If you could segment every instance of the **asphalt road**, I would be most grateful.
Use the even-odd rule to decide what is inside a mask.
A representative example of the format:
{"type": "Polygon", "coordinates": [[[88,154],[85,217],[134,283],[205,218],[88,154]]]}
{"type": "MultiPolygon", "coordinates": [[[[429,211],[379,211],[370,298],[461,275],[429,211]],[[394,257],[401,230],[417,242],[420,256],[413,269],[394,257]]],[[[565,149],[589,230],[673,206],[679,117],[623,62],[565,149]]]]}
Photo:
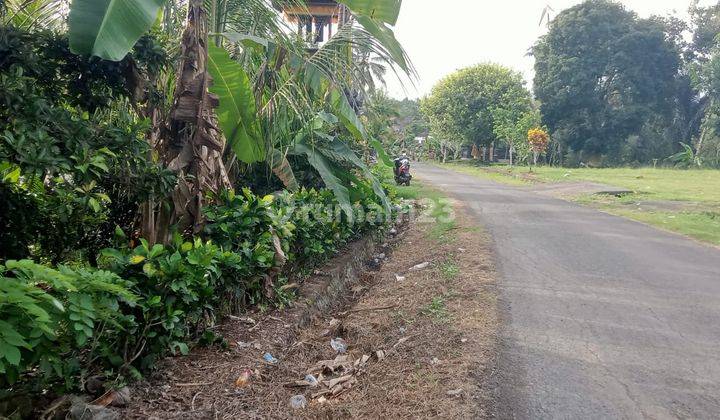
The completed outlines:
{"type": "Polygon", "coordinates": [[[430,166],[415,164],[413,169],[417,176],[465,203],[476,218],[491,234],[498,264],[501,310],[504,321],[497,365],[492,378],[500,418],[555,418],[574,419],[597,418],[679,418],[720,419],[720,250],[635,222],[525,190],[430,166]]]}

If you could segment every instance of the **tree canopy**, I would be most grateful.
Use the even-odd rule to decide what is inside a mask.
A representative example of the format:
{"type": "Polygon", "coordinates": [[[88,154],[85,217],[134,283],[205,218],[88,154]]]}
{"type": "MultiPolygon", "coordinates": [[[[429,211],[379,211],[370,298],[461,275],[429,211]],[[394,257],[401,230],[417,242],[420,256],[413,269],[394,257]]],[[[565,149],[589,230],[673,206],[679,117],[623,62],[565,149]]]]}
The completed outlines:
{"type": "Polygon", "coordinates": [[[428,120],[432,135],[457,144],[468,144],[487,145],[499,140],[494,131],[493,109],[511,109],[520,113],[530,109],[531,98],[529,91],[525,88],[521,74],[498,64],[482,64],[460,70],[443,79],[433,88],[431,94],[422,101],[421,110],[428,120]]]}
{"type": "Polygon", "coordinates": [[[538,41],[532,51],[536,59],[534,84],[536,97],[541,103],[543,122],[550,128],[554,139],[581,159],[603,156],[616,159],[626,144],[641,132],[650,120],[657,126],[655,132],[670,126],[679,85],[678,78],[681,63],[677,47],[666,33],[668,29],[660,19],[639,19],[635,13],[627,10],[620,4],[606,0],[585,2],[562,12],[551,23],[549,33],[538,41]]]}

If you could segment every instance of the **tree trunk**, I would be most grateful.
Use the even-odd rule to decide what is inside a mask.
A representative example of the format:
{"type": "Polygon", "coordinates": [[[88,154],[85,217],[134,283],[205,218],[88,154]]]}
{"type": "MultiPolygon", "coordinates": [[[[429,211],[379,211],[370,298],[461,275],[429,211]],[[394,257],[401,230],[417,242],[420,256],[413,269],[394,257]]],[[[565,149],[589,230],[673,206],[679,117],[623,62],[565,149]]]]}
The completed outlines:
{"type": "Polygon", "coordinates": [[[218,106],[218,98],[207,91],[212,81],[207,69],[208,20],[203,7],[203,0],[189,0],[186,26],[182,38],[181,55],[172,108],[167,122],[161,131],[155,149],[165,164],[178,175],[178,182],[171,196],[171,203],[151,204],[144,210],[151,213],[143,216],[143,236],[152,243],[169,241],[171,227],[175,226],[184,234],[198,234],[204,227],[202,209],[208,193],[215,193],[231,187],[222,159],[223,137],[217,126],[214,109],[218,106]]]}
{"type": "Polygon", "coordinates": [[[510,166],[513,166],[513,156],[514,148],[512,144],[510,144],[509,149],[509,160],[510,166]]]}

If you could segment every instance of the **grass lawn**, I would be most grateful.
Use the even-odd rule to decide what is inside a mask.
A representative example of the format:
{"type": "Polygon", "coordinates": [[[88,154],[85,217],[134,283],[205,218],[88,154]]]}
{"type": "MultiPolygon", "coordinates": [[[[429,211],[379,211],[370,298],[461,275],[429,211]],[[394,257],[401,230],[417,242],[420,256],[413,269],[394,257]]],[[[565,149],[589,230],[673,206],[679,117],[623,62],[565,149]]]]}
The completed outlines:
{"type": "Polygon", "coordinates": [[[639,168],[617,168],[599,169],[581,168],[535,167],[530,175],[527,167],[489,166],[478,166],[467,163],[451,163],[442,166],[450,169],[513,185],[531,185],[536,182],[552,183],[571,182],[594,182],[628,189],[634,193],[619,198],[584,194],[568,198],[576,202],[594,207],[607,212],[653,225],[660,228],[684,234],[699,240],[720,245],[720,170],[690,170],[639,168]]]}
{"type": "MultiPolygon", "coordinates": [[[[640,168],[635,169],[625,168],[592,169],[586,168],[573,169],[550,167],[538,167],[533,170],[540,179],[549,182],[591,181],[626,188],[653,200],[682,201],[720,203],[720,170],[688,170],[666,169],[640,168]]],[[[521,171],[527,169],[522,167],[521,171]]]]}

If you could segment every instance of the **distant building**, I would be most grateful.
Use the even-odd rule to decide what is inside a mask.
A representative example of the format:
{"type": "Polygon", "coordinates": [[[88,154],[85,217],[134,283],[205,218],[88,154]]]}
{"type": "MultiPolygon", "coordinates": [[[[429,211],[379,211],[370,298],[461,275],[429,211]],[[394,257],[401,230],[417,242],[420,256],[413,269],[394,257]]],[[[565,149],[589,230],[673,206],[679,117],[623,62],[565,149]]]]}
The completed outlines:
{"type": "Polygon", "coordinates": [[[289,23],[297,25],[297,32],[308,44],[309,49],[315,49],[320,45],[328,41],[332,37],[333,32],[337,32],[338,28],[350,20],[350,13],[346,6],[339,4],[333,0],[307,0],[304,4],[290,0],[273,0],[273,4],[278,10],[282,11],[285,19],[289,23]]]}

